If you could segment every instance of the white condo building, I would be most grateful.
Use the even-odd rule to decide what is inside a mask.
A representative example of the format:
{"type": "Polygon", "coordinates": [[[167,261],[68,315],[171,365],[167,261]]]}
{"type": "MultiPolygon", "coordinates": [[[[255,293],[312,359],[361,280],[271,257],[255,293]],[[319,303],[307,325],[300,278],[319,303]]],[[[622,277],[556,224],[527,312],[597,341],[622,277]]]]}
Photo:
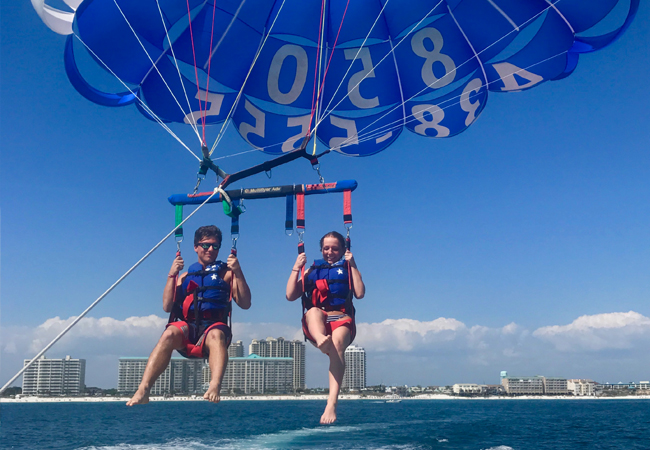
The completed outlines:
{"type": "Polygon", "coordinates": [[[244,350],[243,341],[239,340],[235,342],[232,342],[230,346],[228,348],[228,356],[231,357],[243,357],[244,355],[244,350]]]}
{"type": "Polygon", "coordinates": [[[345,352],[345,370],[342,387],[349,390],[358,390],[366,388],[366,353],[363,348],[355,345],[350,345],[345,352]]]}
{"type": "MultiPolygon", "coordinates": [[[[59,395],[74,396],[82,394],[85,389],[85,373],[86,359],[72,359],[69,355],[62,359],[48,359],[44,356],[35,361],[30,367],[26,369],[23,375],[22,394],[27,395],[59,395]]],[[[24,360],[26,366],[30,360],[24,360]]]]}
{"type": "Polygon", "coordinates": [[[483,392],[483,386],[477,384],[461,383],[457,383],[452,386],[453,393],[458,394],[478,394],[483,392]]]}
{"type": "Polygon", "coordinates": [[[591,396],[595,395],[595,383],[593,380],[581,379],[571,379],[567,381],[567,386],[568,392],[576,396],[591,396]]]}
{"type": "MultiPolygon", "coordinates": [[[[223,379],[221,393],[254,394],[287,393],[293,391],[294,373],[293,375],[294,359],[287,357],[261,357],[256,354],[252,354],[246,357],[236,357],[230,358],[223,379]]],[[[204,381],[209,382],[211,374],[207,364],[204,369],[204,381]]]]}
{"type": "Polygon", "coordinates": [[[249,346],[249,354],[269,358],[284,358],[288,357],[293,359],[293,379],[292,384],[293,390],[301,389],[305,389],[305,346],[304,342],[299,340],[288,341],[281,337],[277,338],[268,337],[267,339],[261,340],[254,339],[249,346]]]}
{"type": "MultiPolygon", "coordinates": [[[[188,359],[180,357],[172,357],[169,365],[156,381],[151,390],[151,395],[178,394],[202,394],[208,389],[204,385],[203,366],[208,364],[202,359],[188,359]]],[[[148,358],[144,357],[121,357],[119,360],[117,392],[128,394],[134,393],[137,389],[144,373],[148,358]]]]}

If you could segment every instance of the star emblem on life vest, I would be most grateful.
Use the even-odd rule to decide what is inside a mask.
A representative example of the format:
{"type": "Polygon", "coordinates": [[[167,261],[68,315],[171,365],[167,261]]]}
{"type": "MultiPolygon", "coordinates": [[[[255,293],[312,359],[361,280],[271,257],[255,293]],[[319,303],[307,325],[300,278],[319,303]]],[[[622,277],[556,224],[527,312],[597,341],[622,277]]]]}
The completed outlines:
{"type": "Polygon", "coordinates": [[[217,280],[217,275],[215,274],[214,273],[211,277],[212,280],[217,280]]]}
{"type": "Polygon", "coordinates": [[[344,274],[343,273],[343,270],[339,268],[337,273],[340,275],[344,274]]]}

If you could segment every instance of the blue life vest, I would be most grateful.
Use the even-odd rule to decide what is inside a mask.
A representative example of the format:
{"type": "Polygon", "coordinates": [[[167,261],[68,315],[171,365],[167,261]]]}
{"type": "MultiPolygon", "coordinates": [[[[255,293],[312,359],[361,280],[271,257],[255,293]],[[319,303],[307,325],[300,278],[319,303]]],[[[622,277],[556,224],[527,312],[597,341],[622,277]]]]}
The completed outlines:
{"type": "Polygon", "coordinates": [[[225,262],[217,261],[205,268],[198,262],[191,265],[181,287],[180,301],[175,306],[175,312],[176,320],[194,320],[195,316],[194,311],[196,306],[199,312],[199,317],[202,322],[213,322],[218,321],[226,323],[230,312],[231,304],[231,286],[218,275],[226,266],[225,262]]]}
{"type": "Polygon", "coordinates": [[[324,259],[314,261],[304,280],[303,308],[308,309],[315,307],[328,311],[341,311],[346,314],[353,315],[354,311],[352,304],[352,298],[351,281],[349,277],[349,265],[344,258],[335,263],[329,265],[324,259]]]}

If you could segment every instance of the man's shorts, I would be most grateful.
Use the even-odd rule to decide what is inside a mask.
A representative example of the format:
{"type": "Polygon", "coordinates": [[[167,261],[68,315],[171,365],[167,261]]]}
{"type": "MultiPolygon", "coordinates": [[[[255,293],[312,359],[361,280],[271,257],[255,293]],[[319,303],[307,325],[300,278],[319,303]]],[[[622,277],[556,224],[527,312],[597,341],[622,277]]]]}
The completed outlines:
{"type": "Polygon", "coordinates": [[[205,353],[203,348],[208,333],[214,329],[218,329],[222,331],[226,338],[226,343],[227,347],[231,344],[232,336],[230,326],[222,322],[216,322],[209,325],[204,332],[199,335],[199,329],[195,323],[188,323],[184,321],[177,321],[167,324],[167,327],[174,326],[183,332],[183,344],[185,348],[178,350],[181,355],[187,358],[204,358],[208,356],[207,347],[205,353]]]}
{"type": "MultiPolygon", "coordinates": [[[[329,317],[325,324],[327,335],[332,335],[332,332],[339,327],[343,326],[347,327],[350,331],[351,338],[350,343],[353,342],[356,335],[356,327],[354,318],[348,315],[334,316],[328,316],[326,311],[320,310],[325,315],[329,317]],[[335,320],[329,320],[330,318],[335,320]]],[[[316,345],[315,339],[310,334],[307,327],[305,316],[305,314],[302,319],[302,327],[305,338],[315,345],[316,345]]]]}

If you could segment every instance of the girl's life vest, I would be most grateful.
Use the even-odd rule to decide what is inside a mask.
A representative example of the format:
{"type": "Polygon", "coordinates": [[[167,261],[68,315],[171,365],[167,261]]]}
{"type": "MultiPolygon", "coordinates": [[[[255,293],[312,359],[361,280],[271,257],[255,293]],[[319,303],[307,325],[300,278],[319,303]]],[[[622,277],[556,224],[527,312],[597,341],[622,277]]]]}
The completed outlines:
{"type": "Polygon", "coordinates": [[[335,263],[329,264],[324,260],[315,260],[304,280],[303,308],[307,310],[313,307],[319,308],[325,311],[340,311],[351,316],[354,316],[354,308],[352,304],[352,298],[353,292],[349,264],[344,258],[335,263]]]}
{"type": "Polygon", "coordinates": [[[195,311],[199,311],[199,322],[206,322],[210,323],[221,322],[228,324],[231,308],[231,286],[218,275],[226,266],[225,262],[217,261],[205,268],[198,262],[190,266],[187,274],[182,283],[179,299],[174,305],[170,318],[170,322],[175,320],[196,321],[195,311]]]}

